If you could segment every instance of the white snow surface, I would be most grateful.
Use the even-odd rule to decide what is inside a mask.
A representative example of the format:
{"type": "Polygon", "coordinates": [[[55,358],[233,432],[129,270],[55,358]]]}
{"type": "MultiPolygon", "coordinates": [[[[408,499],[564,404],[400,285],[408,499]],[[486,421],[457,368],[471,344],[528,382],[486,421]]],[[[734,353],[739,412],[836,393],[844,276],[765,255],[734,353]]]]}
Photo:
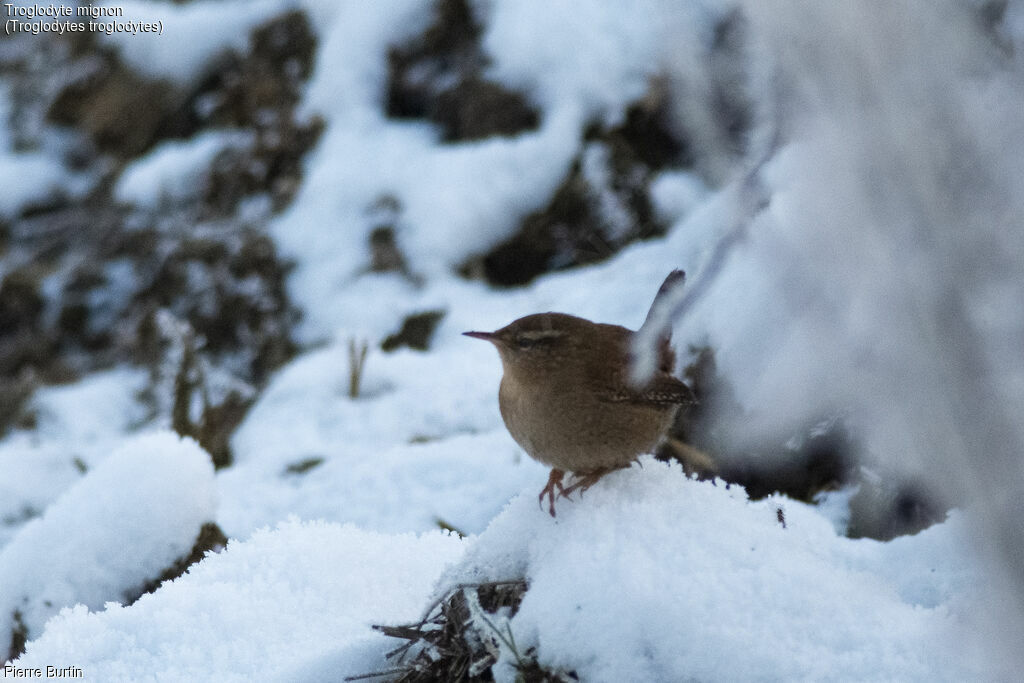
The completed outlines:
{"type": "MultiPolygon", "coordinates": [[[[535,497],[526,494],[514,500],[467,549],[462,563],[447,572],[439,585],[527,578],[530,587],[510,625],[519,654],[535,646],[540,663],[555,670],[574,671],[585,681],[760,680],[982,680],[995,671],[968,630],[972,625],[969,599],[991,600],[991,594],[973,587],[980,567],[957,551],[965,544],[965,529],[959,518],[910,538],[885,543],[838,538],[828,521],[808,506],[779,498],[750,503],[741,489],[686,479],[680,468],[647,458],[631,469],[614,473],[586,492],[582,500],[559,501],[557,520],[538,512],[535,497]],[[778,508],[784,511],[785,529],[778,521],[778,508]]],[[[507,647],[502,650],[505,680],[514,680],[514,656],[507,647]]]]}
{"type": "Polygon", "coordinates": [[[54,664],[81,667],[89,681],[272,681],[331,653],[337,660],[331,681],[386,666],[380,652],[389,645],[384,637],[368,628],[370,624],[415,621],[434,580],[445,565],[459,558],[462,549],[456,538],[436,530],[419,536],[411,534],[382,535],[353,527],[319,522],[300,523],[292,519],[272,530],[264,529],[245,542],[233,542],[220,554],[212,555],[178,579],[127,608],[109,604],[104,612],[92,613],[83,607],[67,608],[49,624],[45,635],[31,644],[17,666],[33,667],[54,664]]]}
{"type": "Polygon", "coordinates": [[[11,218],[27,205],[34,203],[42,203],[58,193],[70,183],[70,177],[66,170],[56,161],[41,154],[0,153],[0,186],[5,190],[0,196],[0,218],[11,218]]]}
{"type": "MultiPolygon", "coordinates": [[[[530,586],[518,613],[509,621],[496,615],[494,628],[510,628],[520,654],[534,647],[542,665],[576,673],[585,681],[710,680],[810,679],[897,680],[997,680],[1007,674],[986,658],[970,607],[975,602],[991,605],[992,595],[977,582],[981,569],[961,551],[966,530],[959,517],[919,535],[886,543],[843,539],[813,508],[777,498],[750,504],[741,489],[686,479],[679,468],[648,459],[627,471],[615,473],[588,491],[582,500],[560,501],[556,520],[538,507],[533,487],[513,499],[479,536],[463,540],[437,531],[420,534],[380,534],[346,524],[288,521],[209,557],[182,577],[127,609],[113,604],[96,614],[81,607],[63,610],[16,664],[25,667],[75,663],[97,680],[234,680],[329,681],[391,668],[381,654],[396,645],[368,628],[370,623],[400,624],[416,622],[432,599],[459,583],[526,578],[530,586]],[[784,507],[786,528],[778,523],[777,508],[784,507]]],[[[507,646],[497,669],[499,680],[514,680],[514,656],[507,646]]]]}
{"type": "MultiPolygon", "coordinates": [[[[663,76],[682,93],[679,116],[702,133],[701,114],[713,110],[706,71],[716,22],[735,2],[476,2],[490,77],[522,92],[542,112],[540,128],[511,137],[443,145],[430,124],[388,120],[383,113],[389,48],[422,31],[432,18],[430,2],[119,3],[133,19],[161,17],[166,35],[106,37],[134,67],[187,84],[276,10],[296,6],[308,11],[320,42],[301,110],[327,122],[294,201],[269,227],[276,244],[296,263],[288,291],[304,312],[300,337],[311,346],[276,374],[232,439],[235,463],[214,476],[195,445],[164,434],[132,437],[142,415],[132,396],[145,378],[122,369],[37,394],[41,428],[0,440],[0,618],[20,604],[33,638],[17,666],[80,666],[87,680],[330,680],[389,667],[382,654],[395,646],[369,625],[414,621],[431,600],[458,582],[526,577],[531,589],[508,625],[521,655],[530,647],[544,666],[578,673],[582,680],[1009,680],[1020,667],[997,646],[1022,623],[986,558],[1005,500],[1019,500],[1020,461],[998,452],[980,468],[961,429],[977,414],[956,410],[963,382],[946,355],[951,347],[982,352],[996,406],[1015,416],[1024,402],[1024,367],[1019,362],[1021,270],[1021,57],[993,70],[955,3],[907,2],[878,17],[855,5],[834,8],[800,0],[746,5],[756,113],[784,130],[777,149],[766,148],[773,131],[756,128],[750,156],[771,152],[756,183],[770,201],[751,221],[749,167],[662,173],[652,183],[655,210],[672,225],[666,237],[629,246],[602,263],[546,275],[523,287],[501,292],[454,275],[459,264],[509,238],[522,217],[544,206],[581,149],[584,130],[592,120],[614,123],[663,76]],[[737,487],[690,481],[677,469],[651,460],[604,478],[580,500],[559,500],[556,520],[536,505],[547,471],[522,453],[501,425],[496,394],[501,368],[493,349],[459,333],[494,329],[530,312],[556,310],[637,329],[661,280],[673,267],[687,270],[689,288],[704,287],[674,329],[683,363],[689,347],[710,344],[748,417],[725,435],[741,445],[836,408],[848,410],[874,458],[960,492],[983,492],[943,524],[888,543],[841,537],[841,495],[822,510],[777,498],[751,504],[737,487]],[[232,538],[229,547],[127,608],[115,602],[187,548],[210,517],[232,538]],[[394,206],[396,239],[415,278],[369,272],[367,239],[383,206],[394,206]],[[428,352],[377,350],[409,313],[445,311],[428,352]],[[951,289],[963,295],[981,343],[962,343],[935,297],[951,289]],[[349,344],[369,343],[360,396],[348,397],[349,344]],[[436,530],[441,521],[469,535],[461,540],[436,530]],[[777,113],[775,86],[794,98],[777,113]],[[736,236],[736,245],[719,261],[717,248],[736,236]]],[[[201,173],[217,134],[154,149],[125,172],[118,191],[124,200],[144,205],[201,173]]],[[[1022,2],[1014,1],[1004,37],[1020,50],[1022,2]]],[[[511,681],[515,655],[504,645],[497,675],[511,681]]],[[[44,184],[22,178],[11,196],[32,197],[44,184]]]]}
{"type": "Polygon", "coordinates": [[[145,373],[132,369],[122,368],[91,375],[72,385],[41,388],[33,396],[28,410],[35,412],[37,425],[34,430],[17,430],[0,441],[0,471],[10,474],[0,477],[0,549],[25,521],[39,514],[81,476],[80,468],[93,468],[119,446],[132,426],[143,419],[144,412],[135,395],[144,385],[145,373]]]}
{"type": "Polygon", "coordinates": [[[41,516],[26,523],[0,553],[0,610],[6,626],[16,611],[31,637],[41,633],[46,620],[65,606],[80,604],[96,610],[159,577],[175,560],[188,555],[197,538],[202,524],[216,518],[216,494],[212,464],[207,454],[192,441],[165,431],[141,435],[129,440],[63,494],[41,516]]]}
{"type": "Polygon", "coordinates": [[[166,2],[147,2],[139,0],[95,3],[123,11],[123,18],[102,17],[94,20],[101,24],[113,22],[162,23],[162,32],[107,31],[100,34],[102,40],[116,49],[127,64],[150,77],[182,84],[192,83],[211,68],[216,59],[231,51],[244,54],[250,31],[288,5],[285,0],[202,0],[185,4],[166,2]]]}

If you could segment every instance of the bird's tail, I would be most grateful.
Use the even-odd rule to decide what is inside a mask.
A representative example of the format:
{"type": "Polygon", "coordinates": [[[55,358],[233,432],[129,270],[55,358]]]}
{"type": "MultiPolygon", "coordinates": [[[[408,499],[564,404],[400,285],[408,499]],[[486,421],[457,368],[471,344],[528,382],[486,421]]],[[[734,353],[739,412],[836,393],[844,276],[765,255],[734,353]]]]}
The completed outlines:
{"type": "Polygon", "coordinates": [[[674,369],[675,355],[670,343],[671,337],[671,314],[682,295],[685,278],[684,271],[676,269],[669,273],[656,294],[643,324],[638,331],[634,351],[634,356],[638,362],[634,362],[632,372],[634,381],[641,384],[651,376],[656,369],[672,373],[674,369]]]}
{"type": "Polygon", "coordinates": [[[668,317],[677,298],[681,295],[686,273],[678,268],[669,273],[657,292],[644,322],[640,329],[645,334],[653,332],[652,328],[670,334],[670,322],[668,317]]]}

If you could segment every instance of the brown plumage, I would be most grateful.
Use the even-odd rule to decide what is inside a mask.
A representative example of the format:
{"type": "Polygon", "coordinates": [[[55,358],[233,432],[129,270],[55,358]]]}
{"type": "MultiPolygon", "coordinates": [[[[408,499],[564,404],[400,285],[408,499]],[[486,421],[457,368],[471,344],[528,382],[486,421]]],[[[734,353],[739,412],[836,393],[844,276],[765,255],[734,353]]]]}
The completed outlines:
{"type": "MultiPolygon", "coordinates": [[[[533,458],[552,467],[551,475],[539,498],[550,497],[549,511],[554,516],[555,491],[564,496],[589,487],[607,472],[629,465],[639,455],[651,451],[664,435],[680,404],[693,403],[693,394],[685,384],[672,375],[675,360],[667,328],[658,339],[658,369],[646,384],[637,388],[629,382],[635,332],[621,326],[596,323],[574,316],[558,313],[543,313],[525,316],[494,332],[468,332],[464,334],[492,342],[500,354],[504,371],[499,390],[499,405],[504,422],[513,438],[533,458]],[[579,479],[567,489],[561,485],[565,471],[575,473],[579,479]]],[[[683,279],[682,271],[673,271],[657,294],[652,308],[683,279]]]]}

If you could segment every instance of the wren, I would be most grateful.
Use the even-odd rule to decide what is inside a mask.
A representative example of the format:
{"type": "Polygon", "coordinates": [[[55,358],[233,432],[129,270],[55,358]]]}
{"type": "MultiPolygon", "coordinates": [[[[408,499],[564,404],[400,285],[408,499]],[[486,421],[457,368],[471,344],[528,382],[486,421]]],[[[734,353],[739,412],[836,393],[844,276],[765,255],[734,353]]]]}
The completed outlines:
{"type": "MultiPolygon", "coordinates": [[[[636,332],[618,325],[597,323],[567,314],[549,312],[525,316],[496,331],[463,333],[495,344],[504,368],[499,390],[499,407],[505,424],[513,439],[534,459],[552,468],[548,481],[538,498],[542,504],[547,495],[550,515],[555,516],[555,497],[568,497],[574,490],[585,491],[606,473],[630,465],[639,455],[653,451],[665,434],[680,406],[696,401],[689,387],[673,375],[675,360],[668,327],[657,336],[657,362],[654,374],[641,386],[633,385],[631,373],[636,332]],[[562,484],[566,471],[578,478],[569,488],[562,484]]],[[[647,320],[670,290],[682,284],[684,273],[677,270],[669,274],[654,300],[647,320]]]]}

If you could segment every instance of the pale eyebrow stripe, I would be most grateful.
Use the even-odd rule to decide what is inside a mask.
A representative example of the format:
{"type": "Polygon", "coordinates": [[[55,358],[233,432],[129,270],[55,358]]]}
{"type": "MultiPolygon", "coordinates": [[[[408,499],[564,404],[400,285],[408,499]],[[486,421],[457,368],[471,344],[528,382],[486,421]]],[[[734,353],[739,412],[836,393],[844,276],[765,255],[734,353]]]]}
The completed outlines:
{"type": "Polygon", "coordinates": [[[521,333],[522,337],[532,340],[538,340],[548,338],[559,337],[563,336],[563,332],[556,330],[529,330],[521,333]]]}

